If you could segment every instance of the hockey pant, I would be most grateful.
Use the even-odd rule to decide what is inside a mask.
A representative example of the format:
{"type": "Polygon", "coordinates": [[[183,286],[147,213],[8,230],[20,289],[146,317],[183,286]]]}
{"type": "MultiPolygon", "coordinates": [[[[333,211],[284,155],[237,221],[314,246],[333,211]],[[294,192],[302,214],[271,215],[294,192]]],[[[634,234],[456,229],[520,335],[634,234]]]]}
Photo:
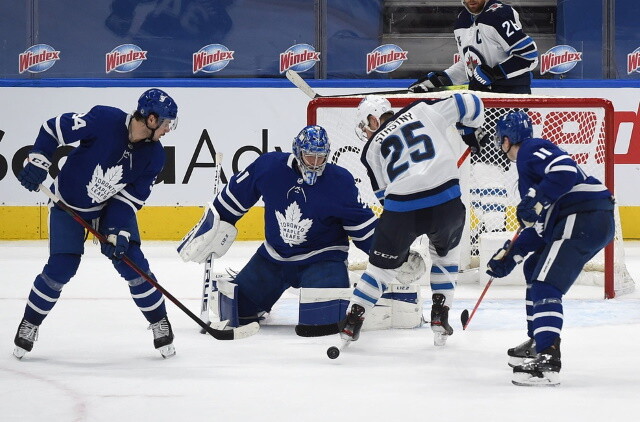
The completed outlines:
{"type": "MultiPolygon", "coordinates": [[[[274,262],[256,253],[242,270],[235,277],[233,281],[237,286],[237,310],[240,326],[260,319],[262,314],[270,312],[273,306],[288,288],[346,288],[350,286],[346,262],[342,261],[321,261],[308,264],[282,263],[274,262]]],[[[224,315],[220,315],[221,319],[228,319],[224,315]]]]}
{"type": "Polygon", "coordinates": [[[572,214],[558,220],[553,230],[553,240],[529,256],[523,266],[524,275],[527,282],[526,299],[527,328],[529,337],[536,339],[536,350],[540,352],[550,346],[560,334],[563,323],[563,314],[562,297],[574,283],[586,263],[591,259],[613,239],[615,231],[615,223],[612,211],[594,211],[585,213],[572,214]]]}
{"type": "Polygon", "coordinates": [[[367,309],[373,308],[395,276],[396,269],[406,261],[411,245],[418,236],[426,235],[429,240],[429,251],[432,262],[430,273],[430,281],[432,293],[441,293],[446,297],[445,304],[450,307],[452,303],[457,279],[460,250],[459,245],[465,221],[465,207],[459,197],[443,204],[428,208],[405,212],[396,212],[384,210],[375,229],[373,244],[368,265],[353,293],[351,302],[359,304],[367,309]]]}
{"type": "MultiPolygon", "coordinates": [[[[63,210],[54,206],[49,209],[49,243],[50,255],[47,262],[42,271],[34,280],[28,299],[24,315],[25,319],[35,325],[40,325],[45,318],[55,305],[64,287],[76,273],[81,261],[81,257],[84,253],[85,229],[63,210]]],[[[166,316],[166,311],[163,296],[158,290],[136,273],[122,261],[113,261],[113,265],[122,277],[128,282],[130,291],[135,303],[149,322],[154,323],[166,316]]],[[[142,269],[151,275],[149,265],[140,248],[137,224],[134,218],[128,228],[132,236],[127,256],[142,269]]]]}

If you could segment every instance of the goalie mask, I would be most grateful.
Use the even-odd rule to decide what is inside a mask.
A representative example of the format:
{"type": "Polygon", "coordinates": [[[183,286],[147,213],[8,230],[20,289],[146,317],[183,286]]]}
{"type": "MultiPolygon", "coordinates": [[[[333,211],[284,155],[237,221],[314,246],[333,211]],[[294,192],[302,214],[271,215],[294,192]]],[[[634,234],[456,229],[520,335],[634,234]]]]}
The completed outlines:
{"type": "Polygon", "coordinates": [[[305,127],[294,139],[292,149],[304,182],[309,185],[315,184],[318,177],[322,174],[327,162],[330,150],[330,146],[327,134],[324,128],[316,125],[305,127]]]}
{"type": "Polygon", "coordinates": [[[497,121],[496,126],[495,144],[498,149],[502,151],[502,145],[504,137],[508,137],[511,144],[518,144],[525,140],[533,137],[533,126],[530,118],[524,111],[514,111],[503,116],[497,121]]]}
{"type": "Polygon", "coordinates": [[[367,95],[360,103],[357,109],[357,118],[355,131],[358,137],[362,140],[366,142],[368,139],[365,129],[373,131],[369,126],[369,116],[372,116],[379,121],[381,116],[386,113],[393,112],[390,102],[386,98],[375,95],[367,95]]]}

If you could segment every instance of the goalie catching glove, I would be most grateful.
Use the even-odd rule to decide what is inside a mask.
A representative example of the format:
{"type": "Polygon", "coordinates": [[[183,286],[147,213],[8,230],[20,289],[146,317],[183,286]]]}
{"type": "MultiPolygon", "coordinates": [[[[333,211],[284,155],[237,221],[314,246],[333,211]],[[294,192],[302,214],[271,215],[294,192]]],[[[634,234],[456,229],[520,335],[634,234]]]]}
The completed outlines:
{"type": "Polygon", "coordinates": [[[237,229],[232,225],[222,220],[210,201],[207,206],[201,219],[182,240],[177,250],[181,258],[186,262],[193,261],[191,262],[204,263],[212,253],[215,259],[222,257],[228,250],[235,239],[237,235],[237,229]]]}
{"type": "Polygon", "coordinates": [[[407,285],[418,281],[426,272],[426,265],[424,259],[420,253],[414,250],[410,250],[407,259],[397,270],[396,279],[402,284],[407,285]]]}

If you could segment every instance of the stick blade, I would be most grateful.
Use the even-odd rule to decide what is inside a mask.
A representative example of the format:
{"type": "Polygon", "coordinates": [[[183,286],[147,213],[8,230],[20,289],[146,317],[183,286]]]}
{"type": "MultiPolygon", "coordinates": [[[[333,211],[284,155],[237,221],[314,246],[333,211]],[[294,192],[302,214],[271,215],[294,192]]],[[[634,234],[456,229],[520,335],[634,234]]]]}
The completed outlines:
{"type": "Polygon", "coordinates": [[[336,334],[340,333],[340,329],[337,323],[332,324],[320,325],[305,325],[299,324],[295,326],[295,331],[298,336],[305,337],[318,337],[336,334]]]}
{"type": "Polygon", "coordinates": [[[304,93],[312,99],[316,98],[318,96],[316,92],[310,87],[306,81],[299,76],[299,74],[291,70],[286,70],[285,74],[288,80],[289,80],[298,88],[304,93]]]}
{"type": "Polygon", "coordinates": [[[209,327],[203,328],[208,333],[218,340],[234,340],[243,339],[252,336],[258,332],[261,326],[256,322],[252,322],[252,323],[235,328],[227,330],[219,330],[209,327]]]}
{"type": "Polygon", "coordinates": [[[466,309],[465,308],[461,314],[461,321],[463,329],[464,330],[466,330],[467,324],[469,320],[469,311],[466,309]]]}

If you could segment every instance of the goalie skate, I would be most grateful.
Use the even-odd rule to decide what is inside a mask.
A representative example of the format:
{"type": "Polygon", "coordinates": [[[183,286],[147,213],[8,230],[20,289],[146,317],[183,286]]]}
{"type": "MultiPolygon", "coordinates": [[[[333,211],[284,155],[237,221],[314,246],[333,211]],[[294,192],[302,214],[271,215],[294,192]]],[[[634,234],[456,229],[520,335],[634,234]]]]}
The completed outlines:
{"type": "Polygon", "coordinates": [[[537,354],[535,358],[525,360],[524,363],[513,368],[513,374],[512,383],[519,386],[530,386],[553,387],[560,385],[559,373],[561,368],[560,351],[560,339],[558,338],[553,345],[547,348],[542,352],[537,354]]]}
{"type": "Polygon", "coordinates": [[[430,321],[431,328],[434,333],[434,346],[444,346],[449,336],[453,334],[453,329],[448,322],[448,315],[449,307],[444,305],[445,301],[444,295],[437,293],[439,294],[433,294],[432,298],[433,302],[431,313],[431,323],[430,321]]]}

